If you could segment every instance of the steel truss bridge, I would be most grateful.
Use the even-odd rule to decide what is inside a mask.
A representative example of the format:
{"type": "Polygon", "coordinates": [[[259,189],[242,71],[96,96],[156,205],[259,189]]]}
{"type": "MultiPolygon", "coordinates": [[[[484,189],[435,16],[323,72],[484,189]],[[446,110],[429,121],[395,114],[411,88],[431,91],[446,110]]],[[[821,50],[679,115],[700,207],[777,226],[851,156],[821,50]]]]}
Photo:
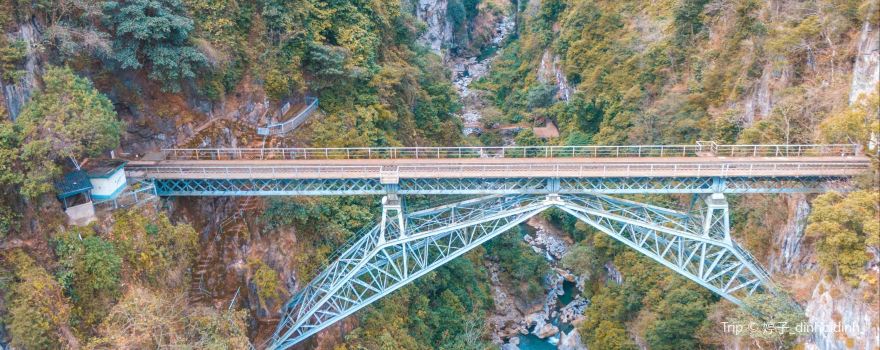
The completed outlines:
{"type": "Polygon", "coordinates": [[[324,270],[285,304],[269,349],[287,349],[386,295],[548,208],[558,208],[733,303],[741,305],[744,297],[760,291],[773,291],[772,283],[758,261],[731,239],[727,194],[766,193],[813,193],[846,188],[848,179],[869,170],[870,162],[856,145],[719,145],[713,142],[699,142],[695,145],[647,146],[501,147],[329,148],[247,149],[169,149],[147,160],[130,161],[125,167],[129,177],[153,181],[159,196],[370,195],[382,195],[382,216],[376,226],[364,230],[338,250],[324,270]],[[694,196],[689,210],[680,211],[610,196],[623,194],[689,194],[694,196]],[[405,195],[450,195],[469,195],[475,198],[423,210],[407,211],[403,201],[405,195]]]}

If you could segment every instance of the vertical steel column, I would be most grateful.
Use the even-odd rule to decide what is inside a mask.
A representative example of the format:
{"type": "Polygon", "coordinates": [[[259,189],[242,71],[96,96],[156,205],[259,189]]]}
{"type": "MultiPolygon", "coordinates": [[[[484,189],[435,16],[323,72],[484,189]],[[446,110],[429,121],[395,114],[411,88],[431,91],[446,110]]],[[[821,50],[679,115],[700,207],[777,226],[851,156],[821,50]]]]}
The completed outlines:
{"type": "Polygon", "coordinates": [[[703,217],[703,227],[702,234],[705,236],[723,240],[729,244],[733,244],[730,235],[729,208],[728,203],[723,193],[714,193],[703,197],[704,208],[703,217]]]}
{"type": "Polygon", "coordinates": [[[382,215],[380,225],[379,245],[383,243],[387,240],[391,240],[406,237],[406,228],[403,210],[403,199],[396,194],[389,194],[382,197],[382,215]]]}

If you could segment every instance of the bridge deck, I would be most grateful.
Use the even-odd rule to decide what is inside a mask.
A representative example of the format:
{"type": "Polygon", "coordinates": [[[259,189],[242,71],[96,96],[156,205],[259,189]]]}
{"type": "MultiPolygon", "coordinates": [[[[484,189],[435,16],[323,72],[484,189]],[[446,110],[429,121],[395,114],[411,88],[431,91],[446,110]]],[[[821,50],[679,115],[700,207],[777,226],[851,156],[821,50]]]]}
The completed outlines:
{"type": "Polygon", "coordinates": [[[784,157],[631,157],[609,158],[476,158],[454,159],[331,159],[309,160],[305,159],[289,160],[181,160],[131,161],[126,166],[129,175],[138,178],[169,179],[341,179],[394,178],[502,178],[519,177],[532,178],[555,177],[680,177],[747,176],[751,177],[808,176],[851,176],[865,171],[869,166],[869,158],[862,156],[784,157]]]}

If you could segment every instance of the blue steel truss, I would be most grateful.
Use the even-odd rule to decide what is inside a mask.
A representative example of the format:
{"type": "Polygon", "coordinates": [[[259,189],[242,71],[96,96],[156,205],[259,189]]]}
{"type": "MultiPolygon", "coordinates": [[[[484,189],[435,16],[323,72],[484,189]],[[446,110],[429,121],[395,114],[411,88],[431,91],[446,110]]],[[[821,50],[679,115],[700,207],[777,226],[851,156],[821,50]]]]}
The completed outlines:
{"type": "Polygon", "coordinates": [[[620,177],[598,178],[401,178],[397,184],[384,184],[378,179],[365,178],[361,179],[154,179],[158,195],[163,196],[248,196],[297,195],[378,195],[393,193],[404,195],[453,194],[487,195],[492,194],[550,194],[554,193],[589,194],[630,194],[725,193],[729,194],[746,193],[800,193],[824,192],[832,188],[841,187],[847,177],[812,177],[620,177]]]}
{"type": "Polygon", "coordinates": [[[282,318],[271,341],[270,349],[286,349],[477,246],[548,208],[557,207],[663,265],[735,303],[740,304],[743,297],[761,290],[773,290],[768,276],[755,259],[730,238],[728,205],[722,193],[705,194],[692,212],[687,213],[597,194],[525,194],[488,196],[405,214],[403,206],[396,194],[383,197],[383,214],[380,223],[346,247],[328,267],[289,301],[282,310],[282,318]]]}

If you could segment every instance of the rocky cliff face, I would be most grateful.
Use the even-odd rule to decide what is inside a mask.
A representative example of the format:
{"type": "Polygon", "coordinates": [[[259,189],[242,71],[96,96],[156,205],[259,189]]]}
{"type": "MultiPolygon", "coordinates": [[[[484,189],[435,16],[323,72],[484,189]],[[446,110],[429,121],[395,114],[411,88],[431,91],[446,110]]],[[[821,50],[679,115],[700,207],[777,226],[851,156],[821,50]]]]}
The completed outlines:
{"type": "MultiPolygon", "coordinates": [[[[794,294],[800,300],[808,320],[808,324],[802,325],[799,331],[811,334],[803,340],[807,349],[837,350],[852,349],[876,349],[880,341],[880,330],[877,321],[880,316],[880,306],[869,285],[854,289],[840,282],[832,282],[830,276],[814,273],[817,268],[813,247],[805,242],[805,230],[811,209],[808,198],[803,195],[793,195],[789,201],[787,222],[776,237],[769,261],[769,269],[777,280],[783,280],[794,285],[791,289],[800,290],[794,294]]],[[[726,349],[739,349],[744,345],[736,340],[726,345],[726,349]]],[[[868,273],[877,273],[876,267],[868,273]]]]}
{"type": "Polygon", "coordinates": [[[22,24],[16,33],[7,36],[11,41],[18,40],[24,41],[26,48],[25,74],[13,84],[5,84],[1,79],[0,81],[8,113],[12,120],[15,120],[32,93],[37,87],[37,72],[39,65],[37,47],[37,42],[39,35],[35,27],[32,23],[28,22],[22,24]]]}
{"type": "Polygon", "coordinates": [[[569,84],[565,75],[561,68],[560,59],[558,55],[551,54],[550,49],[544,51],[537,73],[538,79],[541,83],[555,85],[557,90],[557,98],[567,102],[572,95],[573,91],[569,84]]]}
{"type": "MultiPolygon", "coordinates": [[[[856,349],[876,349],[880,347],[880,302],[875,285],[869,285],[863,282],[857,289],[840,282],[834,282],[827,278],[817,283],[805,305],[805,312],[813,329],[811,341],[807,345],[808,349],[828,349],[833,350],[856,349]]],[[[877,37],[880,33],[880,26],[866,23],[862,27],[858,44],[858,52],[853,68],[849,99],[850,104],[855,103],[860,95],[876,91],[880,77],[880,42],[877,37]]],[[[874,260],[866,273],[877,277],[880,272],[877,263],[878,257],[875,252],[874,260]]],[[[803,252],[794,252],[793,256],[803,256],[803,252]]]]}
{"type": "Polygon", "coordinates": [[[426,23],[427,29],[420,39],[421,42],[437,53],[441,53],[444,46],[452,40],[452,25],[447,16],[447,0],[419,0],[416,9],[416,16],[421,20],[426,23]]]}
{"type": "Polygon", "coordinates": [[[755,82],[751,93],[747,95],[742,103],[743,112],[742,119],[745,125],[752,125],[756,120],[760,120],[764,117],[769,116],[772,106],[770,86],[771,67],[768,65],[764,67],[761,78],[755,82]]]}
{"type": "Polygon", "coordinates": [[[815,266],[815,262],[803,248],[805,230],[811,207],[805,195],[797,194],[799,195],[792,195],[789,201],[788,212],[788,219],[781,233],[776,236],[775,248],[769,260],[769,273],[800,274],[810,270],[815,266]]]}
{"type": "Polygon", "coordinates": [[[849,100],[850,104],[854,103],[860,95],[870,93],[876,90],[877,85],[880,80],[880,41],[878,41],[878,35],[880,35],[880,25],[873,25],[867,22],[863,25],[858,44],[858,52],[853,68],[851,88],[849,96],[849,100]]]}
{"type": "Polygon", "coordinates": [[[877,322],[880,317],[880,305],[877,301],[876,289],[870,287],[853,289],[837,283],[822,280],[816,286],[812,293],[811,298],[805,306],[806,314],[813,329],[811,341],[807,345],[808,349],[838,350],[853,349],[877,349],[880,345],[880,326],[877,322]]]}

